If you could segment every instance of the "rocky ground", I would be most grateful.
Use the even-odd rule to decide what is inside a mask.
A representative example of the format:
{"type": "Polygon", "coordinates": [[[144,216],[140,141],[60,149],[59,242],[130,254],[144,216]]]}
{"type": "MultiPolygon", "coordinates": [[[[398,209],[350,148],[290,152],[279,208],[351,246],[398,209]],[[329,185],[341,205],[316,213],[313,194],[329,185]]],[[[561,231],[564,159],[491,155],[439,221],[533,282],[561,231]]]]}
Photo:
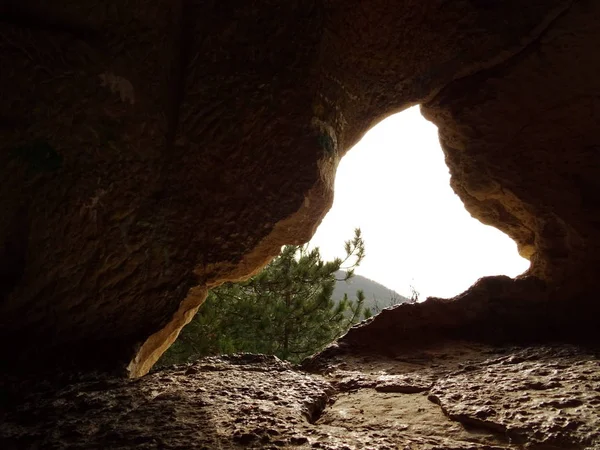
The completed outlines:
{"type": "Polygon", "coordinates": [[[3,381],[4,407],[1,414],[0,449],[73,449],[108,448],[113,449],[268,448],[367,449],[600,449],[600,351],[573,346],[498,347],[455,341],[387,356],[341,355],[309,361],[302,370],[269,356],[247,355],[204,359],[192,364],[163,369],[135,381],[87,375],[75,382],[29,384],[15,379],[3,381]]]}

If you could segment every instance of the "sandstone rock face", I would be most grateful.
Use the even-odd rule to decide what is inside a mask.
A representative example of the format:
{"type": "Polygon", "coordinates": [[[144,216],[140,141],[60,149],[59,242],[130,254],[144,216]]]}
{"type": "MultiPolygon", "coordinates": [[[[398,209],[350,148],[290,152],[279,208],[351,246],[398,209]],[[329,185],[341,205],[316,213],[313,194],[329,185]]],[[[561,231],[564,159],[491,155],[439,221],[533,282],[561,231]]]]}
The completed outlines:
{"type": "Polygon", "coordinates": [[[599,449],[600,411],[596,285],[600,241],[598,189],[600,116],[596,107],[600,92],[600,3],[588,0],[455,0],[324,0],[206,1],[192,0],[74,1],[4,0],[0,5],[0,280],[0,448],[218,448],[599,449]],[[388,310],[359,326],[303,366],[310,374],[269,357],[242,355],[163,370],[135,382],[101,372],[113,371],[133,377],[146,374],[202,303],[210,286],[249,276],[279,252],[280,245],[307,242],[331,204],[333,180],[339,159],[366,131],[385,116],[417,103],[438,128],[455,190],[473,216],[508,233],[533,265],[518,280],[490,276],[452,300],[433,299],[388,310]]]}
{"type": "MultiPolygon", "coordinates": [[[[597,77],[600,3],[589,1],[559,0],[509,1],[381,0],[263,1],[108,1],[98,2],[7,0],[0,7],[0,84],[0,176],[0,350],[7,368],[34,371],[58,366],[126,370],[130,376],[144,375],[202,303],[207,287],[248,276],[275,255],[282,244],[306,242],[331,204],[333,179],[338,160],[371,126],[388,114],[421,102],[424,114],[438,125],[454,188],[474,216],[509,233],[532,262],[529,277],[481,304],[505,308],[543,309],[544,303],[576,301],[585,306],[594,288],[599,238],[597,225],[598,117],[595,107],[600,88],[597,77]],[[499,298],[511,299],[510,307],[500,305],[499,298]],[[533,300],[524,307],[517,301],[526,298],[533,300]]],[[[479,294],[450,305],[439,300],[414,310],[425,326],[427,314],[444,319],[449,332],[492,315],[486,306],[475,306],[479,294]]],[[[372,322],[373,328],[396,334],[396,313],[372,322]]],[[[514,321],[505,325],[508,333],[520,323],[514,321]]]]}
{"type": "Polygon", "coordinates": [[[271,449],[283,448],[340,450],[345,449],[491,449],[597,449],[600,443],[600,367],[596,352],[572,346],[494,347],[452,341],[381,358],[351,356],[328,359],[319,374],[300,372],[274,358],[252,355],[205,359],[192,364],[159,371],[136,381],[89,375],[65,386],[50,383],[29,385],[15,381],[4,386],[14,403],[0,411],[0,444],[3,449],[28,448],[78,449],[101,448],[137,449],[242,448],[271,449]]]}
{"type": "Polygon", "coordinates": [[[574,2],[567,11],[555,18],[538,38],[513,57],[494,67],[450,84],[423,108],[424,114],[439,126],[441,142],[453,175],[451,184],[471,213],[481,221],[498,227],[516,240],[522,254],[532,260],[531,273],[556,285],[571,282],[578,284],[585,290],[588,283],[596,278],[598,232],[596,213],[597,196],[596,175],[600,163],[596,130],[600,122],[596,107],[600,91],[595,69],[600,66],[600,55],[594,51],[600,30],[600,8],[589,2],[574,2]]]}

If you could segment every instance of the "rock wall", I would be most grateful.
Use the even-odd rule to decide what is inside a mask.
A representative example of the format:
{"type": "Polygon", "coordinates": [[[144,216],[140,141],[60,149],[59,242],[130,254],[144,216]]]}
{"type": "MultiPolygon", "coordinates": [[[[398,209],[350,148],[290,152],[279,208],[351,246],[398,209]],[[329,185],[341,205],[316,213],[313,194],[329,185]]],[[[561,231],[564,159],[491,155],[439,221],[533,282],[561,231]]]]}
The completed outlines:
{"type": "Polygon", "coordinates": [[[600,56],[595,50],[600,30],[600,9],[592,2],[573,2],[569,9],[555,18],[539,36],[519,53],[496,66],[451,84],[423,107],[424,114],[439,126],[442,145],[452,174],[452,186],[475,217],[504,231],[516,240],[521,254],[533,261],[530,273],[556,285],[573,281],[586,289],[594,278],[598,264],[597,173],[600,163],[597,131],[600,120],[596,109],[600,92],[596,74],[600,61],[600,56]]]}
{"type": "MultiPolygon", "coordinates": [[[[424,114],[438,125],[454,188],[474,216],[509,233],[532,263],[529,295],[540,302],[578,300],[583,306],[593,289],[598,241],[596,192],[598,116],[594,108],[600,85],[597,80],[600,4],[592,1],[559,0],[511,1],[378,0],[268,1],[107,1],[97,2],[9,0],[0,4],[0,143],[0,175],[0,350],[5,369],[37,371],[63,367],[125,371],[133,377],[146,373],[202,303],[207,287],[251,275],[276,254],[282,244],[307,242],[330,205],[337,161],[373,124],[392,113],[421,102],[424,114]]],[[[450,329],[490,313],[484,306],[469,311],[458,308],[450,329]]],[[[447,303],[435,301],[422,309],[440,316],[447,303]]]]}

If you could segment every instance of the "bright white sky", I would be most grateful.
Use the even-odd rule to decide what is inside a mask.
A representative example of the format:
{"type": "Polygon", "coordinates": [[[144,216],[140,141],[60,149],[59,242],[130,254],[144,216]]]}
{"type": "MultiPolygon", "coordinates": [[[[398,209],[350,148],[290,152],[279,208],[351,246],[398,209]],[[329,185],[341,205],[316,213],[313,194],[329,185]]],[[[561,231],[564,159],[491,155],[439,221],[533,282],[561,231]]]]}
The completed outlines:
{"type": "Polygon", "coordinates": [[[334,205],[320,226],[310,244],[320,247],[324,259],[344,256],[343,243],[352,237],[354,228],[360,227],[363,233],[367,256],[356,272],[381,283],[403,295],[409,296],[411,283],[420,293],[422,299],[428,296],[451,297],[462,292],[482,276],[504,274],[512,277],[524,272],[529,266],[529,262],[518,255],[516,244],[505,234],[472,218],[449,185],[450,177],[438,139],[436,126],[422,118],[418,107],[414,107],[386,119],[375,127],[341,160],[336,177],[334,205]]]}

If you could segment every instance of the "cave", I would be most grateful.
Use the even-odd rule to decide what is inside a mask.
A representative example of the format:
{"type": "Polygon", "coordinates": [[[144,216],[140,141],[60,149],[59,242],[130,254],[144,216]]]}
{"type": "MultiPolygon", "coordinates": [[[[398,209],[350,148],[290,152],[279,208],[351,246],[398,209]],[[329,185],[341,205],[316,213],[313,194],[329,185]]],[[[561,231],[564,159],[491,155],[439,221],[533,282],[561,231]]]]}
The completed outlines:
{"type": "Polygon", "coordinates": [[[487,1],[483,0],[370,0],[243,1],[145,0],[96,2],[9,0],[0,3],[0,161],[0,335],[2,403],[0,433],[2,448],[394,448],[596,448],[600,445],[597,284],[600,204],[597,186],[600,163],[598,128],[600,4],[590,0],[487,1]],[[201,305],[210,287],[251,276],[277,254],[282,245],[308,242],[332,203],[334,174],[340,158],[380,119],[414,105],[437,127],[454,189],[471,215],[509,235],[532,266],[521,277],[486,277],[452,300],[433,298],[416,305],[402,305],[358,326],[298,369],[261,355],[244,355],[147,373],[201,305]],[[343,422],[342,405],[366,405],[376,397],[380,410],[358,409],[351,424],[343,422]],[[384,419],[374,432],[367,415],[384,419]]]}

